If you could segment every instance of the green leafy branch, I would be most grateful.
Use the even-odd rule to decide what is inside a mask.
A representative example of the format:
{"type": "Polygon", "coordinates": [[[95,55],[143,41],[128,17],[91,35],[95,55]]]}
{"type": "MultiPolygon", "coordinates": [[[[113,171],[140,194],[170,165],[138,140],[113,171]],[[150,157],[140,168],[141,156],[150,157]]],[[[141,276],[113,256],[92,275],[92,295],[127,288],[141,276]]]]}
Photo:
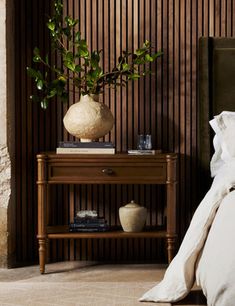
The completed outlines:
{"type": "Polygon", "coordinates": [[[56,0],[54,4],[54,16],[48,19],[47,25],[50,34],[52,50],[56,52],[62,58],[62,67],[57,67],[49,62],[49,56],[47,55],[43,58],[38,48],[34,48],[33,62],[37,64],[37,68],[27,67],[27,71],[30,77],[34,79],[39,95],[32,95],[31,99],[41,102],[41,107],[45,110],[48,106],[49,100],[56,96],[60,97],[62,101],[66,101],[68,97],[67,87],[68,83],[78,88],[82,95],[91,94],[99,94],[103,92],[105,87],[110,87],[115,89],[120,86],[125,86],[128,81],[137,79],[150,73],[149,69],[140,69],[140,67],[146,68],[146,64],[153,62],[162,55],[161,51],[156,53],[152,52],[151,43],[147,40],[143,43],[142,47],[132,52],[123,51],[119,57],[118,62],[110,72],[104,72],[100,64],[100,55],[103,50],[93,51],[89,52],[86,40],[82,38],[81,33],[78,28],[79,23],[78,19],[74,19],[69,16],[63,17],[63,5],[61,0],[56,0]],[[51,71],[54,77],[51,81],[51,71]]]}

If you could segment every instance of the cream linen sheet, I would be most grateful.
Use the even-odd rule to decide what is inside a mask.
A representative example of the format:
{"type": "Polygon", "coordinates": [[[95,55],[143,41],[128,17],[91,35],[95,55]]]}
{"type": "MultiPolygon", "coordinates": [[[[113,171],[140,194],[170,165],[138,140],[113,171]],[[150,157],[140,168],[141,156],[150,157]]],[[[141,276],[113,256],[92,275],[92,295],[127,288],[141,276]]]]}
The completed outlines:
{"type": "Polygon", "coordinates": [[[235,246],[234,242],[235,224],[235,191],[231,191],[223,200],[217,212],[201,254],[196,271],[196,281],[201,287],[207,299],[207,305],[212,306],[235,306],[235,246]]]}
{"type": "MultiPolygon", "coordinates": [[[[197,260],[206,240],[209,229],[214,219],[217,210],[222,201],[229,192],[232,186],[235,186],[235,159],[231,159],[230,162],[225,163],[220,169],[215,177],[210,189],[198,207],[195,213],[179,250],[177,254],[169,266],[162,281],[143,295],[140,299],[140,301],[169,302],[175,302],[181,299],[188,294],[194,283],[195,279],[195,268],[197,260]]],[[[231,304],[223,304],[223,305],[229,306],[231,304]]],[[[202,266],[202,261],[198,263],[202,266]]],[[[216,304],[216,305],[221,306],[222,304],[216,304]]],[[[234,219],[235,221],[235,215],[233,215],[234,219]]]]}

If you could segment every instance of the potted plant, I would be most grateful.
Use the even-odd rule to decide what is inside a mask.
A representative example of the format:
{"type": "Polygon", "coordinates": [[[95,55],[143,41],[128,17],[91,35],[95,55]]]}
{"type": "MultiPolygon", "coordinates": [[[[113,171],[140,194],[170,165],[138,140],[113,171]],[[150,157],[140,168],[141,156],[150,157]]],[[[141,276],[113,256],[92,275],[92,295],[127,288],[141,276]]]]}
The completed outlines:
{"type": "Polygon", "coordinates": [[[47,26],[50,32],[50,37],[52,50],[58,54],[61,58],[62,65],[54,65],[50,63],[48,54],[44,59],[38,47],[34,48],[33,61],[37,67],[27,67],[27,72],[34,80],[38,91],[38,95],[31,95],[31,99],[40,102],[42,108],[46,109],[51,99],[57,96],[63,101],[68,100],[68,82],[78,89],[81,95],[80,101],[72,105],[69,109],[64,118],[64,125],[70,134],[82,139],[82,141],[96,139],[101,137],[111,130],[114,120],[110,111],[106,105],[98,102],[98,95],[104,92],[105,87],[110,87],[116,89],[120,86],[124,86],[130,81],[136,80],[150,72],[148,65],[162,55],[162,51],[156,52],[152,52],[151,43],[146,40],[141,47],[132,52],[125,51],[119,56],[118,61],[111,71],[104,72],[100,64],[100,55],[103,50],[97,50],[89,51],[86,40],[82,38],[82,35],[78,28],[79,21],[69,16],[63,17],[63,7],[62,0],[56,0],[54,3],[54,15],[47,21],[47,26]]]}

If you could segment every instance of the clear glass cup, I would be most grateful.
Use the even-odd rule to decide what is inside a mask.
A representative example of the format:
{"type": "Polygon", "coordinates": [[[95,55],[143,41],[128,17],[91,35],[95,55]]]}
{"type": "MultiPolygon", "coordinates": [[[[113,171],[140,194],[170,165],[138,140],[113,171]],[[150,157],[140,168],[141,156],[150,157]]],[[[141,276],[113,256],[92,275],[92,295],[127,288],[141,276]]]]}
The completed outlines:
{"type": "Polygon", "coordinates": [[[146,135],[145,136],[145,149],[147,150],[151,150],[152,148],[152,141],[151,136],[152,135],[148,134],[146,135]]]}
{"type": "Polygon", "coordinates": [[[145,137],[142,133],[141,135],[138,135],[137,138],[137,149],[140,150],[144,150],[145,148],[145,137]]]}
{"type": "Polygon", "coordinates": [[[139,136],[138,134],[137,143],[137,149],[140,150],[151,150],[152,148],[152,142],[151,135],[149,134],[145,134],[147,135],[140,134],[139,136]]]}

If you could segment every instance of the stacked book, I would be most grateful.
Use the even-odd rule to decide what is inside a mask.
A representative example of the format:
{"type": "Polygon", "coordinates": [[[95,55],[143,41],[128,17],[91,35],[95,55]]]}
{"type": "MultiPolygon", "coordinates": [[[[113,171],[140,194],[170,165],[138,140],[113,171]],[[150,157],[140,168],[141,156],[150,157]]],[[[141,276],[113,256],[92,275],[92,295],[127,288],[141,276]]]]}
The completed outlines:
{"type": "Polygon", "coordinates": [[[109,142],[87,142],[67,141],[62,141],[58,143],[60,144],[56,150],[56,153],[59,154],[115,154],[115,149],[113,143],[109,142]]]}
{"type": "Polygon", "coordinates": [[[74,219],[74,223],[70,223],[69,227],[69,231],[72,232],[104,232],[109,230],[109,227],[106,220],[104,218],[94,217],[77,217],[74,219]]]}
{"type": "Polygon", "coordinates": [[[136,149],[138,150],[128,150],[128,154],[131,155],[153,155],[162,153],[162,151],[160,150],[144,149],[145,150],[136,149]]]}
{"type": "Polygon", "coordinates": [[[139,150],[128,150],[128,154],[131,155],[152,155],[156,154],[155,150],[148,150],[150,149],[141,150],[137,149],[139,150]]]}

